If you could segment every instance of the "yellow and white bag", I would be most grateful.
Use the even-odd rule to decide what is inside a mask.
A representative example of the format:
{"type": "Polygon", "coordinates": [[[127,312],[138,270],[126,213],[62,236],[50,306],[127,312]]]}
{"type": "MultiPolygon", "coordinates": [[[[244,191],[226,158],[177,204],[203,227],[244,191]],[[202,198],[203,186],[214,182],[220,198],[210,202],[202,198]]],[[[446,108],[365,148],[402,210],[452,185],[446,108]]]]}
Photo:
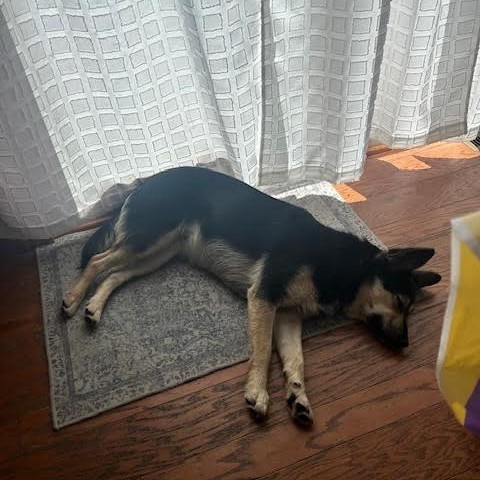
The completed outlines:
{"type": "Polygon", "coordinates": [[[451,265],[451,288],[442,331],[437,366],[437,379],[441,392],[458,421],[472,432],[480,436],[480,212],[452,220],[451,265]]]}

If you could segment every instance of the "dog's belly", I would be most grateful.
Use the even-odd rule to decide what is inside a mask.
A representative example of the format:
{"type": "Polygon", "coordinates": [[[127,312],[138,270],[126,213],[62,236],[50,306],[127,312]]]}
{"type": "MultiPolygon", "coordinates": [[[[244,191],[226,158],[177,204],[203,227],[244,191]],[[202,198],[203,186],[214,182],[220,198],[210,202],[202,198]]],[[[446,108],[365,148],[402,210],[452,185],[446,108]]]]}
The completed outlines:
{"type": "Polygon", "coordinates": [[[214,240],[208,241],[203,238],[199,227],[195,225],[184,229],[181,256],[192,265],[210,273],[222,281],[228,287],[239,295],[246,297],[248,289],[254,281],[258,271],[259,273],[262,261],[257,259],[253,259],[242,253],[237,251],[226,243],[219,240],[214,240]]]}

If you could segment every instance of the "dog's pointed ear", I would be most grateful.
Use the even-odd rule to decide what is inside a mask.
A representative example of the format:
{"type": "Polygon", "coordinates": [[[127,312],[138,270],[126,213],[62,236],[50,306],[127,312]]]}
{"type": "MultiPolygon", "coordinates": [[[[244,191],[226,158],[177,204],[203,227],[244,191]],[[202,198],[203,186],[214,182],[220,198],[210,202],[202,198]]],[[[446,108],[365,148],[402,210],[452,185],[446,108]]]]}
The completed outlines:
{"type": "Polygon", "coordinates": [[[416,271],[412,273],[413,279],[416,289],[420,289],[429,286],[434,285],[440,281],[442,277],[437,273],[430,271],[416,271]]]}
{"type": "Polygon", "coordinates": [[[435,253],[435,250],[431,248],[404,248],[402,249],[392,249],[386,252],[380,254],[383,262],[386,262],[386,266],[390,271],[406,272],[415,270],[421,267],[431,259],[435,253]]]}

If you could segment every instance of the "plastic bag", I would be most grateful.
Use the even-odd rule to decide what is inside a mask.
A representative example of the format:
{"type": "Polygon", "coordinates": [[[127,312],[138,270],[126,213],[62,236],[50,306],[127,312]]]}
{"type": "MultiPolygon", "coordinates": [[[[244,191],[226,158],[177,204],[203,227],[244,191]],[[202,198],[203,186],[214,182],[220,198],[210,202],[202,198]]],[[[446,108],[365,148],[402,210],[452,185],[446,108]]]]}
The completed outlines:
{"type": "Polygon", "coordinates": [[[480,212],[452,220],[451,287],[442,330],[437,366],[437,379],[441,392],[459,423],[476,434],[480,436],[480,212]]]}

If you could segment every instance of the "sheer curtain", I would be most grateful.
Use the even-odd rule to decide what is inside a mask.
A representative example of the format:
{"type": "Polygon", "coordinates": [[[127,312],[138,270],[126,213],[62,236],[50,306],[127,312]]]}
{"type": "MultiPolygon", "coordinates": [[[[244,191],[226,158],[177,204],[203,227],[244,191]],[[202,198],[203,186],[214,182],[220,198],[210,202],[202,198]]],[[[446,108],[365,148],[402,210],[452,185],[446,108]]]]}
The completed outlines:
{"type": "Polygon", "coordinates": [[[480,125],[480,87],[479,83],[480,65],[479,47],[480,35],[480,0],[393,0],[391,4],[389,20],[371,132],[371,137],[392,147],[405,148],[423,145],[435,141],[465,135],[465,138],[476,138],[480,125]]]}
{"type": "Polygon", "coordinates": [[[292,186],[321,180],[344,181],[360,178],[369,137],[396,147],[408,147],[460,135],[475,137],[480,124],[479,49],[480,8],[478,0],[5,0],[0,0],[0,222],[9,227],[10,233],[38,238],[57,236],[80,221],[94,203],[108,209],[126,190],[114,187],[177,165],[201,164],[229,172],[251,184],[264,187],[292,186]]]}

